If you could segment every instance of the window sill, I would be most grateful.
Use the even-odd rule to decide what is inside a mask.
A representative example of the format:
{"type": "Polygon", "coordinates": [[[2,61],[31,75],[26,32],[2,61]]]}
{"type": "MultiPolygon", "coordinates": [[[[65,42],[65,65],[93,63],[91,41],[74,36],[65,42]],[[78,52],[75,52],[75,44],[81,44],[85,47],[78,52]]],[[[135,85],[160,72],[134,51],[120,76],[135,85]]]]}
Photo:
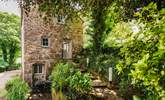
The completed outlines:
{"type": "Polygon", "coordinates": [[[74,58],[61,58],[64,60],[72,60],[74,58]]]}
{"type": "Polygon", "coordinates": [[[49,46],[41,46],[44,48],[49,48],[49,46]]]}
{"type": "Polygon", "coordinates": [[[41,75],[46,73],[33,73],[36,75],[41,75]]]}
{"type": "Polygon", "coordinates": [[[65,22],[57,22],[57,24],[64,25],[65,25],[65,22]]]}

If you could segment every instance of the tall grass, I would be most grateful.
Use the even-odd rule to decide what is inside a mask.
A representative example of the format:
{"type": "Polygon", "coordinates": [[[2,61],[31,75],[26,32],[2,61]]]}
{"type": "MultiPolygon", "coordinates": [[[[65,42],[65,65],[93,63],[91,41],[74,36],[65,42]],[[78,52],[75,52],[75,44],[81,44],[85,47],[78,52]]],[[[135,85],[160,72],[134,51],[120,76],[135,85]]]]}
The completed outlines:
{"type": "Polygon", "coordinates": [[[7,92],[6,99],[9,100],[27,100],[26,94],[27,95],[29,89],[28,84],[24,82],[24,81],[19,78],[14,78],[14,79],[7,82],[6,87],[7,92]]]}

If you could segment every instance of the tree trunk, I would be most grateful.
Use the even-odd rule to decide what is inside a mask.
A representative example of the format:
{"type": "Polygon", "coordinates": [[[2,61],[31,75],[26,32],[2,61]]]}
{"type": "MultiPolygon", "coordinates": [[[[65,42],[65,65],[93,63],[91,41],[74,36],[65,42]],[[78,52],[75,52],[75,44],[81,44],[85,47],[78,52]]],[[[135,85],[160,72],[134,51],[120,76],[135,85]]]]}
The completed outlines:
{"type": "Polygon", "coordinates": [[[2,53],[2,58],[4,62],[7,62],[7,57],[8,53],[7,55],[7,49],[5,45],[3,44],[1,45],[2,53]]]}
{"type": "Polygon", "coordinates": [[[93,40],[94,52],[97,53],[101,53],[102,51],[102,44],[103,40],[102,42],[102,37],[104,33],[105,28],[104,15],[104,4],[103,6],[102,1],[100,1],[99,3],[98,1],[97,7],[93,8],[92,13],[92,18],[94,21],[94,31],[93,40]]]}
{"type": "Polygon", "coordinates": [[[16,44],[14,43],[13,45],[12,43],[9,49],[9,66],[11,67],[14,63],[15,56],[16,50],[16,44]]]}

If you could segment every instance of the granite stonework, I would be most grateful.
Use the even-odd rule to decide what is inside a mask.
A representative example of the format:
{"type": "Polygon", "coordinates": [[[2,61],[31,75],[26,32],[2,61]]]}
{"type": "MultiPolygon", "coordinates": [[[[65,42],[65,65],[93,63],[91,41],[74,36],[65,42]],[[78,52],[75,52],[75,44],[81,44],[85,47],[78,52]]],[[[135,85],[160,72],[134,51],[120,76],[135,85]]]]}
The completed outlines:
{"type": "Polygon", "coordinates": [[[79,21],[69,22],[69,27],[64,27],[64,24],[58,23],[54,17],[53,19],[48,22],[47,22],[42,18],[40,16],[38,10],[37,12],[37,8],[32,8],[30,12],[27,14],[23,13],[25,12],[23,10],[22,19],[23,31],[24,39],[21,39],[25,41],[23,41],[24,47],[22,50],[24,50],[23,58],[24,60],[23,66],[24,66],[23,74],[25,81],[26,81],[30,84],[31,84],[35,81],[33,80],[34,76],[33,69],[33,64],[34,64],[38,63],[43,64],[43,73],[37,75],[40,77],[44,80],[46,80],[49,75],[50,75],[51,71],[54,66],[55,63],[62,59],[63,43],[64,39],[67,39],[71,41],[72,45],[72,57],[73,57],[82,49],[83,41],[83,32],[82,25],[81,21],[79,21]],[[48,37],[49,41],[49,46],[47,47],[43,47],[42,44],[42,37],[44,37],[44,36],[48,37]]]}

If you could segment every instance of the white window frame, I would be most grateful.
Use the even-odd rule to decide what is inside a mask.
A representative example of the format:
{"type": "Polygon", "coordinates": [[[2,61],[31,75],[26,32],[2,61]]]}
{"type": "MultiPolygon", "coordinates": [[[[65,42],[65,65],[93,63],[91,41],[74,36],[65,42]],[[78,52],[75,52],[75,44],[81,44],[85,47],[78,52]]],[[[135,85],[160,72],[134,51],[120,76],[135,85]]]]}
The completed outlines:
{"type": "Polygon", "coordinates": [[[62,55],[63,53],[62,58],[65,59],[71,59],[72,57],[72,43],[69,39],[69,41],[63,41],[62,50],[62,55]]]}
{"type": "Polygon", "coordinates": [[[43,74],[44,73],[44,69],[43,66],[44,68],[43,64],[38,63],[34,63],[36,64],[33,64],[33,68],[34,74],[43,74]],[[35,67],[37,67],[37,71],[35,71],[35,67]],[[40,73],[40,69],[41,67],[41,71],[40,73]]]}
{"type": "Polygon", "coordinates": [[[57,22],[60,24],[65,24],[65,21],[66,17],[62,15],[58,15],[57,18],[57,22]]]}

